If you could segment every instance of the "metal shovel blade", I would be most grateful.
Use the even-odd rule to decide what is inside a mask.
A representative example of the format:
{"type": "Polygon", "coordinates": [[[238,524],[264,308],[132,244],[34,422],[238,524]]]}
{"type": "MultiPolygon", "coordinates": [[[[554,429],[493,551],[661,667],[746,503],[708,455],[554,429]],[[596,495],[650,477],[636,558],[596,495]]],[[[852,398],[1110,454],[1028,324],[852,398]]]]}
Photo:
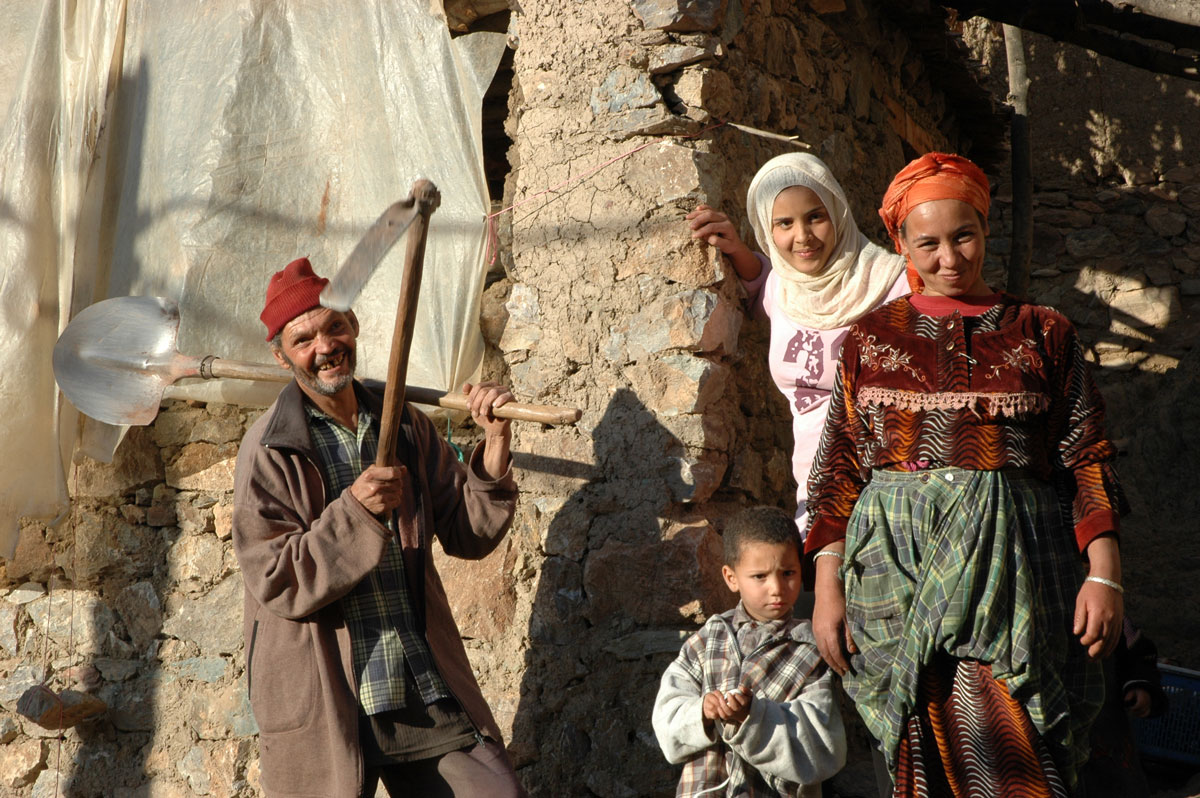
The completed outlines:
{"type": "Polygon", "coordinates": [[[97,420],[116,425],[147,425],[156,417],[164,388],[179,378],[172,373],[176,351],[176,337],[179,324],[178,306],[173,300],[155,297],[122,297],[119,313],[103,301],[87,307],[74,318],[60,336],[54,348],[53,365],[56,380],[63,393],[81,411],[97,420]]]}

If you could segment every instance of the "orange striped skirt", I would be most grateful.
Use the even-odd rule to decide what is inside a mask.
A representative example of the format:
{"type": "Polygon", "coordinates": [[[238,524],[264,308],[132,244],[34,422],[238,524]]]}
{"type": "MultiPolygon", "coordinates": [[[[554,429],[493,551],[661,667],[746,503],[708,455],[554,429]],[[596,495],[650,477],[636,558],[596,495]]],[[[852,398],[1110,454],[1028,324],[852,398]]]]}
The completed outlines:
{"type": "Polygon", "coordinates": [[[1025,708],[1011,697],[1004,682],[993,678],[990,665],[972,659],[957,660],[941,652],[920,672],[918,704],[910,716],[899,744],[894,797],[902,798],[1069,798],[1069,793],[1043,741],[1035,729],[1025,708]]]}

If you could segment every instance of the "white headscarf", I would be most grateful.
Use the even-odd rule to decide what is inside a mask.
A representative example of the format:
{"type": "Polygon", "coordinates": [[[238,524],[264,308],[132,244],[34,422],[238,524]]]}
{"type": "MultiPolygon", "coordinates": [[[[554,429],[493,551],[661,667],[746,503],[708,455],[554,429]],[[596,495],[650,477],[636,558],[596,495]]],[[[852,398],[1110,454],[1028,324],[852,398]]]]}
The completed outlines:
{"type": "Polygon", "coordinates": [[[885,298],[905,268],[904,258],[871,243],[856,225],[841,187],[826,165],[818,157],[805,153],[789,153],[771,159],[759,170],[748,189],[747,210],[760,249],[769,254],[772,267],[779,278],[781,308],[792,322],[814,329],[831,329],[849,325],[874,308],[885,298]],[[772,237],[772,213],[775,200],[781,191],[792,186],[803,186],[813,191],[824,205],[831,219],[835,234],[833,248],[821,271],[814,275],[804,274],[793,267],[779,254],[772,237]]]}

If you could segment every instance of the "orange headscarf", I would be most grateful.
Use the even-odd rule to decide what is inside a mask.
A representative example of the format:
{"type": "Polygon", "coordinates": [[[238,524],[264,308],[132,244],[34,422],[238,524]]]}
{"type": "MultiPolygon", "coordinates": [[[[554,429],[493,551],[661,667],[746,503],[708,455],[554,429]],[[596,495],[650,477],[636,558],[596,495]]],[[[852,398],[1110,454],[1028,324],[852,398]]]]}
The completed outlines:
{"type": "MultiPolygon", "coordinates": [[[[897,174],[884,195],[879,214],[898,252],[902,252],[900,228],[913,208],[922,203],[942,199],[956,199],[971,205],[986,219],[990,208],[989,182],[983,171],[971,161],[959,155],[931,152],[912,161],[897,174]]],[[[909,258],[907,270],[908,281],[914,292],[920,292],[924,285],[909,258]]]]}

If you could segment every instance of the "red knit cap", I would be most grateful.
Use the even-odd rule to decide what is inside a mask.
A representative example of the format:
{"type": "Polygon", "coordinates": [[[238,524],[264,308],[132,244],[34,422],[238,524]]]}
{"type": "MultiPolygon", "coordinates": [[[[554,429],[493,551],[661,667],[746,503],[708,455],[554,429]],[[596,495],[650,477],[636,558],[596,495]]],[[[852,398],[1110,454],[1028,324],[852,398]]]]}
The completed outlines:
{"type": "Polygon", "coordinates": [[[306,256],[290,262],[284,269],[272,275],[267,289],[265,307],[259,317],[267,329],[267,342],[271,341],[287,323],[299,315],[320,305],[320,293],[329,281],[316,275],[306,256]]]}

